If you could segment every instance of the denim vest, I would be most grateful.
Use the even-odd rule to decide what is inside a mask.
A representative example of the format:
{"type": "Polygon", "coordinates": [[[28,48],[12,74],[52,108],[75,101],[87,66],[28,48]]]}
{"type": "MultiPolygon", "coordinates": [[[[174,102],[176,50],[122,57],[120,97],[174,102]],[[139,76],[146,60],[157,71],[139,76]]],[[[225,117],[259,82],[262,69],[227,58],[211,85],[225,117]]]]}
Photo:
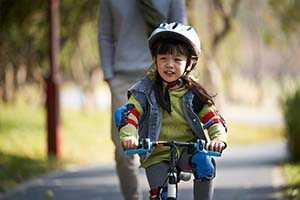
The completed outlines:
{"type": "MultiPolygon", "coordinates": [[[[141,117],[139,121],[138,134],[139,132],[139,139],[145,138],[149,138],[153,142],[158,140],[159,135],[162,122],[162,108],[157,102],[153,88],[153,81],[147,76],[146,76],[131,87],[128,91],[128,96],[133,95],[141,105],[143,109],[144,113],[141,117]]],[[[190,134],[196,134],[198,138],[203,139],[207,142],[203,129],[201,122],[198,116],[194,111],[193,106],[193,100],[195,95],[189,90],[182,98],[182,109],[185,117],[190,126],[193,131],[194,132],[190,134]]],[[[148,158],[148,154],[140,155],[142,159],[148,158]]]]}

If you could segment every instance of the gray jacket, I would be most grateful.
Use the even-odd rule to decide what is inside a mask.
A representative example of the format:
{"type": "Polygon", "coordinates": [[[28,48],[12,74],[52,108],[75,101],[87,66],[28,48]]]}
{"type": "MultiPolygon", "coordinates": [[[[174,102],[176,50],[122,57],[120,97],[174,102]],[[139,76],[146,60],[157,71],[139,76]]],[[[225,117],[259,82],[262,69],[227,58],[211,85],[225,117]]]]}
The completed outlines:
{"type": "MultiPolygon", "coordinates": [[[[133,95],[141,105],[144,111],[143,115],[139,121],[139,129],[138,131],[140,139],[145,138],[150,138],[151,141],[157,141],[159,136],[162,122],[162,108],[158,105],[153,88],[153,81],[147,76],[146,76],[138,82],[129,89],[128,96],[133,95]]],[[[183,112],[194,134],[196,134],[198,138],[203,139],[207,142],[200,120],[198,116],[194,111],[193,107],[193,100],[195,96],[190,90],[183,96],[182,101],[182,106],[183,112]]],[[[145,158],[150,154],[145,154],[140,156],[143,160],[145,158]]]]}
{"type": "MultiPolygon", "coordinates": [[[[152,60],[148,46],[147,33],[146,26],[138,6],[139,0],[100,0],[100,7],[98,41],[99,45],[101,62],[105,80],[111,79],[115,76],[126,79],[136,79],[137,77],[145,74],[152,62],[152,60]]],[[[187,21],[185,4],[185,0],[152,0],[155,6],[168,20],[168,22],[176,21],[186,23],[187,21]]]]}

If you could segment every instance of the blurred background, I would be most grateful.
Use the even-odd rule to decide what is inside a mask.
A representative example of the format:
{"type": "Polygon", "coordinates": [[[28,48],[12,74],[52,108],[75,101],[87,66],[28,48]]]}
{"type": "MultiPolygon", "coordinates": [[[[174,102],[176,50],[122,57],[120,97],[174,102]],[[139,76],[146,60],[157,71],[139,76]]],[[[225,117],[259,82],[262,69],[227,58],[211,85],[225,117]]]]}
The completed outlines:
{"type": "MultiPolygon", "coordinates": [[[[30,177],[71,164],[80,164],[98,162],[113,162],[113,145],[110,139],[110,95],[107,84],[103,81],[97,42],[98,16],[98,0],[64,0],[60,2],[59,31],[60,52],[59,57],[59,71],[61,130],[61,144],[62,154],[61,159],[49,159],[47,155],[46,100],[46,79],[50,74],[49,51],[49,31],[48,2],[43,0],[0,0],[0,192],[4,192],[30,177]]],[[[195,73],[201,83],[216,95],[217,104],[229,125],[229,144],[236,145],[252,142],[263,142],[275,139],[288,140],[290,147],[291,161],[298,161],[291,165],[287,163],[284,167],[294,167],[293,170],[299,170],[299,154],[300,128],[297,122],[300,117],[300,96],[299,92],[300,62],[300,1],[294,0],[186,0],[189,23],[194,26],[200,36],[203,49],[203,53],[198,64],[198,69],[195,73]]]]}

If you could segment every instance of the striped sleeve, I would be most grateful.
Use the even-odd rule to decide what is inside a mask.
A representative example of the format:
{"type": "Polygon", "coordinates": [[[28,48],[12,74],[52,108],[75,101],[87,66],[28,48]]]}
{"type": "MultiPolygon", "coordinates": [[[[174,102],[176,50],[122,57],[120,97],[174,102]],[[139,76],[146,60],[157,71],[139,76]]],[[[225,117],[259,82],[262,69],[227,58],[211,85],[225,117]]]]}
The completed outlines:
{"type": "Polygon", "coordinates": [[[224,142],[227,143],[227,132],[225,124],[225,121],[218,112],[215,106],[213,106],[205,105],[199,115],[200,118],[204,129],[207,129],[210,140],[219,140],[224,142]]]}
{"type": "Polygon", "coordinates": [[[128,116],[128,120],[127,118],[128,123],[119,130],[119,134],[122,142],[123,138],[130,137],[138,137],[138,125],[140,117],[143,115],[143,110],[140,104],[133,95],[131,95],[128,101],[128,104],[130,104],[134,105],[134,109],[132,109],[128,116]]]}

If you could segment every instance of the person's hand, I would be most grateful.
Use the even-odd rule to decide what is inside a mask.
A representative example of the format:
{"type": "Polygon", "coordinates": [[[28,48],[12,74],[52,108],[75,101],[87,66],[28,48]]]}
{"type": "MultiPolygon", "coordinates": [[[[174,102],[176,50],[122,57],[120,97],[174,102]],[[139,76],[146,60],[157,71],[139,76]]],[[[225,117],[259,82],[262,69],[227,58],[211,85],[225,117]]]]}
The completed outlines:
{"type": "Polygon", "coordinates": [[[137,139],[134,137],[126,137],[128,138],[124,138],[121,143],[123,147],[125,150],[130,149],[137,149],[139,144],[137,139]]]}
{"type": "Polygon", "coordinates": [[[206,148],[207,150],[221,152],[225,149],[226,145],[223,141],[211,141],[206,144],[206,148]]]}

